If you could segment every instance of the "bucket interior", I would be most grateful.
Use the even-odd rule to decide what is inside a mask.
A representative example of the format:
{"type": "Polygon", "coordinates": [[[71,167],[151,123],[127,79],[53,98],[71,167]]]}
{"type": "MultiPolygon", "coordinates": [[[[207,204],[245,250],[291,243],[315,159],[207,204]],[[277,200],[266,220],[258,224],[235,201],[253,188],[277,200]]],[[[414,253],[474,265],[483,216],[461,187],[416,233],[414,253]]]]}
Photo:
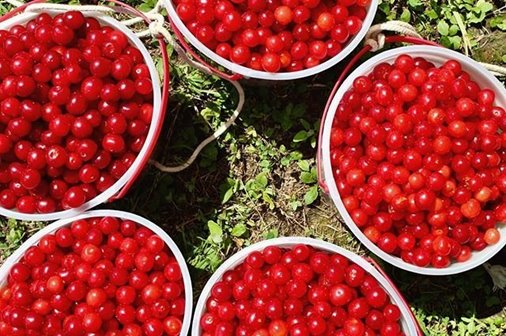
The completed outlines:
{"type": "Polygon", "coordinates": [[[37,244],[44,235],[52,234],[61,228],[69,225],[73,222],[80,219],[87,219],[99,217],[114,217],[126,220],[130,220],[142,226],[146,227],[161,238],[168,247],[171,252],[178,263],[182,273],[184,286],[185,309],[181,331],[181,335],[186,335],[190,327],[193,305],[193,293],[191,277],[185,260],[180,250],[170,236],[161,228],[150,221],[140,216],[127,212],[116,210],[92,210],[71,218],[62,219],[51,224],[41,229],[26,241],[9,257],[5,261],[0,268],[0,286],[5,284],[11,268],[15,264],[23,257],[27,249],[37,244]]]}
{"type": "Polygon", "coordinates": [[[400,323],[404,332],[408,335],[417,335],[417,322],[412,319],[409,306],[406,303],[403,298],[398,295],[395,290],[386,278],[371,264],[361,257],[347,250],[333,244],[312,238],[300,237],[283,237],[260,242],[241,250],[225,261],[211,277],[206,284],[202,291],[196,306],[193,319],[192,336],[201,336],[202,332],[200,324],[200,320],[206,309],[206,302],[210,295],[213,285],[220,280],[225,272],[235,268],[244,262],[249,254],[255,251],[261,251],[269,246],[276,246],[283,248],[290,249],[299,244],[309,245],[318,250],[332,254],[339,254],[361,267],[376,279],[387,293],[392,302],[398,306],[401,311],[401,319],[400,323]]]}
{"type": "MultiPolygon", "coordinates": [[[[0,207],[0,215],[21,220],[49,221],[76,216],[85,211],[106,202],[113,196],[117,194],[122,188],[134,175],[139,168],[143,159],[148,153],[149,148],[156,140],[156,121],[160,119],[162,115],[161,106],[161,87],[159,75],[152,58],[143,42],[135,35],[133,31],[115,19],[109,16],[101,14],[94,15],[86,13],[84,15],[96,18],[102,26],[109,26],[124,33],[127,37],[131,45],[135,46],[143,55],[145,63],[149,67],[150,76],[153,86],[153,114],[144,145],[131,166],[128,169],[125,174],[118,179],[112,186],[92,199],[88,201],[79,207],[45,214],[33,213],[34,214],[21,213],[14,209],[7,209],[0,207]]],[[[0,29],[8,29],[15,25],[24,25],[28,22],[36,17],[38,13],[24,12],[10,19],[0,23],[0,29]]],[[[53,16],[62,12],[55,10],[46,12],[53,16]]]]}
{"type": "Polygon", "coordinates": [[[438,66],[451,58],[460,62],[464,71],[468,72],[473,80],[477,82],[481,88],[492,88],[496,94],[495,105],[506,106],[506,90],[500,81],[478,63],[459,53],[442,47],[426,46],[409,46],[392,49],[381,53],[373,57],[362,64],[348,76],[336,93],[332,100],[326,119],[323,125],[323,139],[321,147],[322,152],[323,172],[332,199],[346,224],[357,238],[372,252],[387,262],[402,269],[419,274],[432,275],[448,275],[461,273],[483,264],[503,248],[506,244],[506,224],[496,227],[501,233],[501,239],[496,245],[487,246],[483,251],[473,251],[471,259],[461,263],[452,262],[447,268],[440,269],[431,267],[421,267],[404,262],[401,258],[387,253],[380,249],[376,244],[372,243],[356,225],[346,209],[339,194],[333,174],[330,159],[330,134],[336,110],[343,96],[351,88],[355,78],[370,73],[376,65],[383,62],[392,63],[400,54],[406,54],[412,57],[422,57],[438,66]]]}

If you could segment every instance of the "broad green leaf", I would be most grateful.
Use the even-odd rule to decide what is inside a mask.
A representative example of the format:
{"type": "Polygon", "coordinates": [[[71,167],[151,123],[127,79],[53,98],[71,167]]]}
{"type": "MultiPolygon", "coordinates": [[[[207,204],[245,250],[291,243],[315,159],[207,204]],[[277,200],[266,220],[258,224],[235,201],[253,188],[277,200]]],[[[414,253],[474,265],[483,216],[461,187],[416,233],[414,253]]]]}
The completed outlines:
{"type": "Polygon", "coordinates": [[[303,155],[300,151],[294,151],[290,153],[290,158],[293,160],[298,160],[302,159],[303,155]]]}
{"type": "Polygon", "coordinates": [[[469,324],[468,323],[467,329],[470,334],[475,334],[476,330],[476,327],[474,317],[469,324]]]}
{"type": "Polygon", "coordinates": [[[410,22],[411,18],[411,12],[406,8],[404,8],[403,11],[400,16],[400,20],[406,22],[410,22]]]}
{"type": "Polygon", "coordinates": [[[458,49],[461,47],[462,41],[461,37],[459,36],[443,36],[441,39],[441,44],[446,47],[454,49],[458,49]]]}
{"type": "Polygon", "coordinates": [[[300,176],[300,179],[303,183],[308,184],[312,184],[316,182],[316,178],[315,177],[312,173],[308,172],[302,172],[300,176]]]}
{"type": "Polygon", "coordinates": [[[306,120],[302,119],[300,121],[302,125],[304,128],[304,129],[308,130],[310,129],[310,125],[306,120]]]}
{"type": "Polygon", "coordinates": [[[506,31],[506,15],[501,15],[503,16],[499,16],[492,18],[489,22],[490,26],[493,28],[497,28],[504,31],[505,29],[506,31]]]}
{"type": "Polygon", "coordinates": [[[276,207],[275,206],[274,202],[271,197],[267,191],[265,191],[262,193],[262,197],[265,203],[269,204],[269,209],[272,210],[276,207]]]}
{"type": "Polygon", "coordinates": [[[451,41],[447,38],[449,37],[442,37],[440,43],[441,41],[441,45],[443,45],[445,47],[449,48],[453,48],[451,41]]]}
{"type": "Polygon", "coordinates": [[[316,136],[312,136],[311,139],[311,143],[310,141],[311,148],[314,148],[312,149],[316,148],[317,140],[316,141],[316,136]]]}
{"type": "Polygon", "coordinates": [[[277,229],[275,228],[268,231],[264,234],[264,238],[267,239],[272,239],[277,238],[279,234],[277,229]]]}
{"type": "Polygon", "coordinates": [[[391,11],[391,9],[390,4],[386,3],[387,2],[383,2],[379,4],[379,8],[386,16],[390,15],[391,11]]]}
{"type": "Polygon", "coordinates": [[[260,173],[255,179],[255,183],[263,189],[268,186],[268,181],[267,177],[265,173],[260,173]]]}
{"type": "Polygon", "coordinates": [[[448,23],[444,20],[440,20],[437,26],[437,28],[438,32],[443,36],[447,36],[449,32],[449,27],[448,23]]]}
{"type": "Polygon", "coordinates": [[[235,237],[239,237],[243,235],[246,231],[247,230],[245,225],[243,224],[238,224],[234,226],[231,232],[231,235],[235,237]]]}
{"type": "Polygon", "coordinates": [[[451,36],[455,35],[459,32],[459,28],[458,25],[451,25],[449,29],[449,31],[448,35],[451,36]]]}
{"type": "Polygon", "coordinates": [[[462,38],[459,36],[450,36],[452,37],[448,37],[451,43],[451,44],[454,49],[460,49],[462,45],[462,38]]]}
{"type": "Polygon", "coordinates": [[[222,199],[222,204],[223,204],[229,201],[232,196],[233,196],[234,192],[234,188],[232,187],[228,189],[225,193],[222,199]]]}
{"type": "Polygon", "coordinates": [[[465,335],[465,330],[466,332],[467,327],[465,323],[461,321],[461,322],[458,323],[459,335],[465,335]]]}
{"type": "Polygon", "coordinates": [[[418,7],[422,5],[423,4],[421,0],[408,0],[408,5],[411,7],[418,7]]]}
{"type": "Polygon", "coordinates": [[[259,162],[259,166],[263,168],[269,168],[271,166],[271,162],[268,160],[263,160],[259,162]]]}
{"type": "Polygon", "coordinates": [[[488,1],[484,0],[480,0],[475,4],[475,8],[482,12],[482,13],[486,13],[490,11],[494,8],[493,4],[488,1]]]}
{"type": "Polygon", "coordinates": [[[292,160],[291,160],[289,156],[287,156],[283,157],[280,161],[280,162],[282,166],[288,166],[292,160]]]}
{"type": "Polygon", "coordinates": [[[438,18],[439,16],[435,10],[433,9],[429,9],[425,11],[425,15],[427,15],[430,19],[434,20],[438,18]]]}
{"type": "Polygon", "coordinates": [[[284,156],[281,160],[281,164],[284,166],[286,166],[290,164],[291,162],[299,160],[303,157],[302,153],[298,151],[292,151],[294,152],[290,152],[287,156],[284,156]]]}
{"type": "Polygon", "coordinates": [[[308,160],[300,160],[302,161],[298,161],[297,164],[302,171],[309,172],[310,168],[310,165],[308,160]]]}
{"type": "Polygon", "coordinates": [[[502,60],[505,64],[506,62],[506,55],[503,55],[502,58],[502,60]]]}
{"type": "Polygon", "coordinates": [[[294,136],[293,141],[294,142],[296,143],[301,142],[307,140],[308,136],[308,132],[304,130],[301,130],[294,136]]]}
{"type": "Polygon", "coordinates": [[[302,203],[300,202],[301,201],[295,200],[291,202],[290,201],[290,205],[293,211],[296,211],[301,205],[302,207],[302,203]]]}
{"type": "Polygon", "coordinates": [[[479,23],[483,21],[487,13],[491,11],[493,9],[493,5],[489,2],[484,0],[479,0],[474,6],[474,7],[469,8],[468,21],[470,23],[479,23]]]}
{"type": "Polygon", "coordinates": [[[208,221],[208,226],[210,233],[209,238],[210,238],[212,242],[217,243],[217,244],[222,242],[223,240],[223,233],[222,229],[220,225],[213,221],[208,221]]]}
{"type": "Polygon", "coordinates": [[[319,193],[319,187],[316,185],[314,185],[308,190],[304,196],[304,200],[307,205],[309,205],[313,203],[318,197],[319,193]]]}
{"type": "Polygon", "coordinates": [[[143,12],[147,12],[151,10],[152,8],[149,4],[145,3],[142,3],[142,4],[138,6],[138,9],[143,12]]]}

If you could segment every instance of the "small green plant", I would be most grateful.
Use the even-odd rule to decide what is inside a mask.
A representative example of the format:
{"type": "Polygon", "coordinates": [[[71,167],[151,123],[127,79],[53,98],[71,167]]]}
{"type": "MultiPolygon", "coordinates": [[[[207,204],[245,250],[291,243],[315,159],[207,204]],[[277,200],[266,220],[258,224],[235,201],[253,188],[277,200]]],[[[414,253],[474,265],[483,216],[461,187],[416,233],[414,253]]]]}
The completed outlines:
{"type": "Polygon", "coordinates": [[[492,0],[451,0],[447,1],[425,0],[408,0],[404,1],[386,0],[381,3],[379,7],[386,20],[398,19],[415,25],[420,34],[427,38],[433,37],[439,39],[440,44],[453,49],[462,50],[467,54],[471,54],[478,45],[478,41],[488,32],[484,29],[487,25],[491,30],[506,30],[505,7],[497,8],[492,0]]]}
{"type": "Polygon", "coordinates": [[[290,103],[284,108],[286,109],[276,110],[273,115],[273,120],[280,125],[283,131],[288,131],[294,126],[296,121],[300,119],[304,114],[306,112],[306,108],[304,104],[296,104],[290,103]]]}
{"type": "Polygon", "coordinates": [[[506,14],[501,14],[494,17],[493,17],[489,20],[489,24],[491,28],[496,28],[502,31],[506,31],[506,14]]]}
{"type": "Polygon", "coordinates": [[[13,219],[2,219],[0,222],[0,262],[12,254],[22,243],[26,238],[43,227],[43,223],[39,222],[20,222],[13,219]]]}
{"type": "Polygon", "coordinates": [[[468,29],[473,25],[481,23],[485,20],[487,14],[491,12],[494,7],[491,2],[484,0],[454,0],[449,1],[447,5],[442,5],[439,12],[434,9],[426,12],[427,17],[433,20],[438,19],[437,29],[441,37],[441,43],[445,46],[455,49],[459,49],[463,46],[467,55],[476,45],[476,39],[468,33],[468,29]]]}
{"type": "Polygon", "coordinates": [[[304,119],[300,119],[300,123],[303,127],[303,130],[297,132],[293,138],[293,142],[296,144],[303,142],[309,141],[311,148],[315,148],[316,146],[316,137],[318,133],[319,125],[319,121],[317,121],[313,124],[312,125],[304,119]]]}
{"type": "Polygon", "coordinates": [[[318,184],[318,179],[316,167],[314,165],[314,160],[308,161],[310,160],[301,160],[297,163],[301,171],[300,176],[301,183],[302,182],[310,187],[306,192],[304,196],[304,201],[306,205],[310,205],[315,202],[319,195],[320,190],[318,184]]]}

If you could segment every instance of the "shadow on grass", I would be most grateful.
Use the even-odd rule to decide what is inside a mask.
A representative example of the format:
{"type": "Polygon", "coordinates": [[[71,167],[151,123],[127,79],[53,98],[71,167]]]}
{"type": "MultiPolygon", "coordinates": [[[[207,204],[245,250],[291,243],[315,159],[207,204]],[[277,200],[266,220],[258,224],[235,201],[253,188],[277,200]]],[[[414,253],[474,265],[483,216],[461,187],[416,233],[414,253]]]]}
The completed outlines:
{"type": "MultiPolygon", "coordinates": [[[[163,228],[171,237],[188,261],[194,253],[194,247],[199,245],[201,237],[207,237],[207,227],[204,219],[215,209],[221,205],[221,196],[218,188],[224,181],[228,175],[229,167],[226,161],[222,161],[214,170],[200,173],[198,165],[182,173],[174,174],[164,174],[151,167],[136,184],[135,189],[130,192],[129,196],[117,204],[117,206],[145,217],[163,228]]],[[[194,268],[188,264],[194,285],[198,288],[202,286],[209,277],[208,272],[194,268]]]]}
{"type": "MultiPolygon", "coordinates": [[[[460,320],[463,317],[485,318],[501,313],[506,302],[506,296],[503,290],[494,290],[493,280],[482,266],[460,274],[449,276],[428,276],[420,275],[401,270],[389,265],[385,265],[385,269],[413,308],[422,312],[424,316],[437,316],[460,320]]],[[[501,254],[503,259],[506,251],[502,250],[501,254]]],[[[498,260],[494,259],[491,264],[497,264],[498,260]]]]}

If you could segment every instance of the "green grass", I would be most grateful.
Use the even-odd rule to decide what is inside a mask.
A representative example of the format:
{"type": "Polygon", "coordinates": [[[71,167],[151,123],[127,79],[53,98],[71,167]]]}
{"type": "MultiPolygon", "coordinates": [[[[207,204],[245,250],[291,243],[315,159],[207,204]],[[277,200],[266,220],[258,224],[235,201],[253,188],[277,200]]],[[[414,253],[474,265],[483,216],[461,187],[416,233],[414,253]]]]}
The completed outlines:
{"type": "MultiPolygon", "coordinates": [[[[149,166],[125,199],[102,207],[112,207],[140,214],[160,225],[173,237],[183,252],[191,268],[196,297],[211,273],[228,257],[240,249],[258,241],[279,236],[300,235],[323,239],[361,254],[368,253],[343,225],[331,200],[318,189],[315,161],[315,141],[319,126],[319,119],[332,85],[340,74],[340,65],[311,78],[274,85],[252,81],[244,81],[247,98],[245,109],[235,125],[222,138],[206,147],[194,165],[179,174],[164,174],[149,166]]],[[[506,335],[505,292],[494,292],[488,273],[481,267],[457,276],[432,278],[419,276],[384,265],[409,302],[427,335],[506,335]]],[[[469,55],[480,60],[498,63],[504,62],[506,53],[505,33],[506,19],[502,1],[464,0],[442,1],[409,0],[405,1],[384,0],[375,21],[382,22],[388,19],[401,19],[414,24],[422,35],[457,50],[464,51],[467,45],[469,55]]],[[[153,158],[168,165],[174,165],[185,160],[199,142],[229,116],[237,101],[236,91],[227,82],[207,76],[183,63],[171,55],[171,97],[163,131],[153,158]]],[[[0,258],[4,258],[42,224],[0,220],[0,258]]],[[[131,3],[147,10],[155,4],[151,0],[146,2],[136,1],[131,3]]],[[[154,43],[150,44],[155,60],[160,62],[154,43]]]]}

